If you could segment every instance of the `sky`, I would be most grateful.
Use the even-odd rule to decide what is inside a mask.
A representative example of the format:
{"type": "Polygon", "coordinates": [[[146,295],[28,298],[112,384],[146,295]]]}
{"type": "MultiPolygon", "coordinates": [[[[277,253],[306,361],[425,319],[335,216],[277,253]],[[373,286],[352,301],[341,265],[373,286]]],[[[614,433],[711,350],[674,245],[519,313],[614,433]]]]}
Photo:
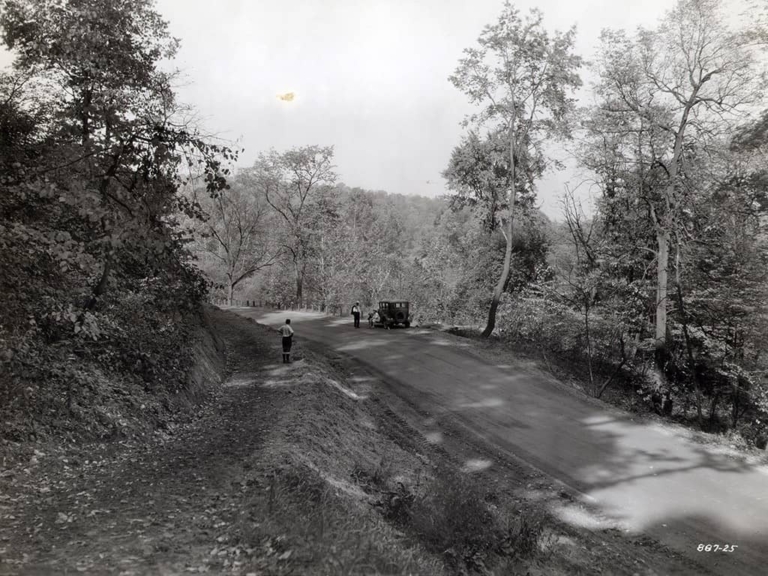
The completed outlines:
{"type": "MultiPolygon", "coordinates": [[[[349,185],[395,193],[437,196],[447,192],[441,173],[464,132],[459,122],[472,110],[465,97],[448,80],[465,48],[473,46],[484,25],[493,22],[502,10],[501,0],[247,0],[157,0],[157,10],[169,21],[171,33],[182,41],[175,65],[184,73],[178,88],[179,100],[196,108],[202,128],[245,149],[237,165],[250,166],[261,151],[313,144],[334,146],[339,180],[349,185]],[[277,96],[290,91],[297,95],[292,102],[281,101],[277,96]]],[[[635,29],[639,25],[653,25],[672,4],[671,0],[538,0],[522,0],[515,3],[523,12],[536,5],[544,13],[545,25],[551,30],[577,26],[577,52],[588,60],[593,54],[601,28],[635,29]]],[[[575,188],[583,178],[572,169],[547,175],[537,186],[542,211],[552,218],[560,218],[559,199],[566,183],[575,188]]],[[[8,54],[0,54],[0,64],[9,62],[8,54]]],[[[578,188],[584,196],[589,187],[578,188]]]]}
{"type": "MultiPolygon", "coordinates": [[[[472,110],[465,97],[448,80],[465,48],[474,45],[484,25],[493,22],[501,12],[502,0],[241,0],[197,1],[186,0],[158,0],[158,9],[169,21],[172,34],[183,42],[176,63],[185,75],[179,99],[195,107],[205,128],[220,137],[238,142],[245,150],[237,164],[249,167],[261,151],[313,144],[334,146],[339,180],[349,185],[396,193],[435,196],[447,193],[441,174],[464,131],[460,121],[472,110]],[[276,95],[288,92],[296,94],[294,102],[281,101],[276,95]]],[[[516,2],[524,12],[536,5],[543,11],[547,28],[564,30],[577,25],[577,52],[589,59],[601,30],[606,27],[634,29],[639,25],[652,25],[672,3],[668,0],[617,1],[609,0],[528,0],[516,2]]],[[[567,181],[574,188],[581,179],[573,170],[548,175],[539,185],[538,195],[542,210],[550,217],[559,218],[559,201],[567,181]]]]}

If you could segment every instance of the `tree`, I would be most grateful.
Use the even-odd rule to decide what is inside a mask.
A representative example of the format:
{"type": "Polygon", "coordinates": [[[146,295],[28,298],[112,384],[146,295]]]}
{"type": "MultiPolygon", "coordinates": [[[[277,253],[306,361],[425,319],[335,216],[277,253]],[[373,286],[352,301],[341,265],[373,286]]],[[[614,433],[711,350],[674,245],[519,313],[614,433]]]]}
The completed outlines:
{"type": "Polygon", "coordinates": [[[573,54],[574,28],[564,34],[557,32],[551,36],[543,29],[541,12],[533,10],[524,20],[510,3],[506,2],[497,23],[485,27],[478,40],[478,47],[467,49],[450,81],[469,97],[470,102],[480,107],[481,111],[465,119],[465,125],[490,126],[492,134],[504,135],[506,149],[507,193],[502,210],[499,214],[506,243],[505,258],[501,274],[493,292],[487,324],[482,336],[487,337],[493,332],[497,308],[508,279],[511,263],[513,230],[520,186],[533,187],[532,174],[520,169],[521,166],[536,166],[543,160],[543,138],[556,132],[565,133],[566,121],[575,104],[569,93],[582,85],[577,72],[582,60],[573,54]]]}
{"type": "Polygon", "coordinates": [[[15,53],[14,70],[22,84],[10,92],[8,100],[39,119],[32,134],[27,135],[28,154],[24,166],[5,182],[16,202],[11,209],[12,218],[21,218],[23,207],[37,209],[35,221],[26,221],[27,233],[34,235],[41,250],[68,268],[87,269],[91,287],[81,309],[91,311],[108,289],[112,275],[137,258],[147,264],[154,259],[179,256],[183,243],[176,233],[175,215],[181,210],[194,217],[198,208],[177,192],[183,179],[180,169],[184,160],[201,167],[209,192],[215,194],[226,185],[223,161],[235,158],[228,148],[210,144],[181,119],[171,84],[172,75],[158,70],[161,60],[174,56],[178,44],[149,0],[5,0],[0,18],[3,43],[15,53]],[[61,241],[63,231],[69,234],[67,244],[61,241]]]}
{"type": "Polygon", "coordinates": [[[289,256],[295,274],[296,300],[299,304],[304,303],[304,284],[309,262],[312,238],[311,215],[310,206],[316,199],[321,190],[335,183],[336,177],[333,164],[333,147],[306,146],[299,148],[294,148],[281,154],[273,150],[266,154],[261,154],[253,167],[246,171],[244,177],[263,194],[268,204],[279,216],[285,226],[285,236],[283,247],[289,256]]]}
{"type": "MultiPolygon", "coordinates": [[[[476,133],[472,130],[453,151],[447,169],[442,173],[453,195],[449,198],[452,208],[459,209],[465,206],[476,208],[483,213],[483,227],[488,231],[497,231],[501,211],[507,207],[507,196],[509,188],[508,143],[503,133],[489,133],[483,140],[476,133]]],[[[532,205],[534,195],[532,189],[526,185],[543,173],[543,161],[534,166],[516,167],[519,172],[526,168],[535,172],[532,176],[522,181],[520,186],[516,187],[516,201],[526,209],[532,205]]]]}
{"type": "Polygon", "coordinates": [[[693,217],[694,238],[676,246],[675,287],[675,315],[679,320],[688,368],[694,377],[699,423],[702,424],[701,407],[701,388],[710,398],[709,425],[716,424],[718,401],[731,401],[731,425],[736,426],[741,416],[757,404],[756,399],[765,392],[765,364],[760,358],[765,355],[765,325],[768,297],[768,239],[766,225],[768,182],[764,152],[755,154],[746,143],[738,143],[723,151],[721,161],[697,170],[696,187],[698,191],[693,217]]]}
{"type": "MultiPolygon", "coordinates": [[[[107,428],[108,421],[98,423],[115,387],[128,394],[177,392],[186,386],[186,358],[193,326],[207,287],[190,261],[189,236],[179,223],[185,216],[200,217],[200,207],[179,191],[193,168],[204,177],[207,191],[215,195],[226,188],[226,162],[235,157],[226,147],[212,144],[185,119],[185,110],[177,103],[166,61],[176,52],[177,41],[170,36],[166,25],[149,0],[0,0],[0,37],[14,59],[11,72],[0,76],[0,299],[5,303],[0,320],[0,357],[11,357],[0,383],[3,429],[14,412],[51,430],[53,421],[76,424],[87,435],[107,428]],[[21,393],[28,385],[38,391],[33,398],[21,393]]],[[[130,401],[108,411],[121,420],[130,401]]]]}
{"type": "Polygon", "coordinates": [[[237,286],[260,270],[274,264],[280,255],[280,250],[274,246],[268,225],[266,200],[255,190],[237,181],[230,188],[209,199],[205,199],[201,202],[205,220],[198,226],[200,234],[204,240],[199,245],[198,252],[206,254],[214,260],[209,274],[218,280],[222,275],[226,282],[228,303],[231,304],[237,286]]]}
{"type": "Polygon", "coordinates": [[[667,324],[670,248],[682,232],[686,206],[685,165],[692,157],[706,152],[707,142],[717,138],[732,126],[735,119],[761,98],[765,75],[756,65],[747,36],[730,29],[719,0],[679,0],[655,30],[640,29],[634,40],[619,32],[604,32],[600,60],[600,82],[598,89],[606,113],[614,116],[614,126],[627,128],[623,133],[633,139],[624,143],[625,152],[632,155],[637,167],[638,197],[645,205],[656,237],[655,339],[659,362],[665,356],[668,332],[667,324]]]}
{"type": "Polygon", "coordinates": [[[338,307],[344,296],[348,264],[354,248],[348,241],[343,221],[342,204],[342,187],[325,187],[318,191],[314,201],[309,204],[307,217],[310,228],[306,231],[312,236],[307,253],[311,258],[311,265],[308,270],[310,298],[323,310],[338,307]]]}
{"type": "Polygon", "coordinates": [[[622,261],[630,254],[623,250],[617,253],[611,233],[606,227],[600,211],[589,220],[570,188],[563,197],[563,210],[565,235],[569,250],[559,251],[554,260],[554,265],[558,272],[553,291],[556,298],[579,312],[583,321],[583,336],[591,393],[599,398],[627,364],[631,363],[636,347],[631,342],[632,333],[637,336],[637,319],[643,317],[642,299],[638,307],[637,289],[634,278],[623,273],[626,263],[622,261]],[[596,381],[596,368],[607,374],[601,384],[596,381]]]}

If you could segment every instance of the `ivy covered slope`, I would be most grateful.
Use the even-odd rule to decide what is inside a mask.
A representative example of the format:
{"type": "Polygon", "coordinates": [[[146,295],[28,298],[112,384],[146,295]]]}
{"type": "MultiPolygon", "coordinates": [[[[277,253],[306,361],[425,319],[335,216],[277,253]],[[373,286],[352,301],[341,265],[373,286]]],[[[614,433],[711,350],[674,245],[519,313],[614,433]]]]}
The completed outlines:
{"type": "Polygon", "coordinates": [[[198,207],[180,194],[183,173],[203,174],[210,195],[219,193],[225,186],[223,162],[233,157],[228,149],[209,144],[190,127],[174,97],[167,61],[174,57],[178,44],[148,0],[5,0],[0,8],[0,29],[4,46],[14,54],[13,68],[0,74],[0,301],[0,436],[19,441],[53,434],[91,438],[122,434],[165,420],[174,394],[187,388],[190,344],[199,331],[205,282],[189,263],[179,217],[197,217],[198,207]]]}

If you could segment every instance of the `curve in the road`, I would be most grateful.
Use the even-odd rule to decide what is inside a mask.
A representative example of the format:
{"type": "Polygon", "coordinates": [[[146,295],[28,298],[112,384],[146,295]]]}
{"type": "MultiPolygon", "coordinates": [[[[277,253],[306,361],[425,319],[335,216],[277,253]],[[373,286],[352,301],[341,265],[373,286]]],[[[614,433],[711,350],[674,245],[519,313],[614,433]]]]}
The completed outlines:
{"type": "Polygon", "coordinates": [[[752,466],[681,437],[654,424],[634,422],[629,415],[565,392],[555,381],[534,372],[490,363],[461,350],[461,346],[429,330],[354,329],[350,320],[305,313],[242,308],[232,310],[269,325],[280,325],[290,316],[298,337],[313,340],[366,364],[413,393],[413,398],[425,408],[450,413],[490,444],[527,461],[580,492],[625,530],[648,533],[682,554],[704,562],[721,574],[768,574],[768,475],[764,467],[752,466]],[[698,544],[738,545],[735,552],[697,552],[698,544]]]}

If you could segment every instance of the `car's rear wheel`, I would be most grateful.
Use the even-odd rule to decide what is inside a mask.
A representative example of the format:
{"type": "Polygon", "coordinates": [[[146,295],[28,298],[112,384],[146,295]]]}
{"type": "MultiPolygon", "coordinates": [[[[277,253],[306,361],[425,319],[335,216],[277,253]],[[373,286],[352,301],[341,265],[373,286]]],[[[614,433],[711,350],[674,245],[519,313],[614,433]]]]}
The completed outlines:
{"type": "Polygon", "coordinates": [[[406,321],[406,316],[404,312],[400,311],[397,311],[395,315],[395,319],[396,321],[401,323],[406,321]]]}
{"type": "Polygon", "coordinates": [[[410,326],[410,322],[408,321],[407,320],[404,324],[405,328],[409,328],[410,326]]]}

